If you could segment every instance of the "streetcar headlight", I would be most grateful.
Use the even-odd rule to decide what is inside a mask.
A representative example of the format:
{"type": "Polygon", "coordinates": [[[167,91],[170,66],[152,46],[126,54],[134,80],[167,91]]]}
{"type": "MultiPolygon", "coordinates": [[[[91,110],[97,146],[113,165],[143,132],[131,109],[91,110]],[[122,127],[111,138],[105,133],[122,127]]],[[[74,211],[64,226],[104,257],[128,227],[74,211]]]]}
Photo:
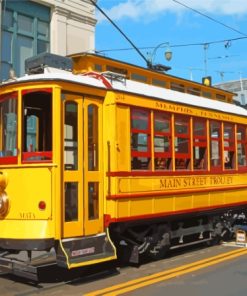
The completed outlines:
{"type": "Polygon", "coordinates": [[[9,199],[7,195],[5,194],[7,193],[2,192],[0,195],[0,219],[5,217],[9,210],[9,199]]]}

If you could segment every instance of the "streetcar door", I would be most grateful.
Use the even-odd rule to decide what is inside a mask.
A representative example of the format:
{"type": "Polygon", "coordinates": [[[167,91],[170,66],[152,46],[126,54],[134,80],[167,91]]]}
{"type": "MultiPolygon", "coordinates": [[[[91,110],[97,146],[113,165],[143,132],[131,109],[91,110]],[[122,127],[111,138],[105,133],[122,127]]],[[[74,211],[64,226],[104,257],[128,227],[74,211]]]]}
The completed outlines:
{"type": "Polygon", "coordinates": [[[63,218],[63,237],[69,237],[82,236],[84,231],[83,214],[83,209],[84,205],[83,200],[83,130],[83,114],[82,110],[83,106],[83,97],[81,96],[64,93],[62,94],[63,102],[63,158],[64,156],[63,165],[63,218]]]}
{"type": "Polygon", "coordinates": [[[83,95],[66,94],[62,94],[63,100],[63,113],[64,153],[64,170],[63,177],[64,181],[63,221],[63,238],[74,237],[78,237],[84,235],[91,235],[103,232],[103,186],[102,182],[103,178],[102,171],[102,102],[96,99],[83,97],[83,95]]]}
{"type": "Polygon", "coordinates": [[[102,102],[99,100],[91,98],[84,98],[83,114],[84,120],[84,169],[84,219],[85,235],[97,234],[103,232],[103,182],[102,142],[102,102]]]}

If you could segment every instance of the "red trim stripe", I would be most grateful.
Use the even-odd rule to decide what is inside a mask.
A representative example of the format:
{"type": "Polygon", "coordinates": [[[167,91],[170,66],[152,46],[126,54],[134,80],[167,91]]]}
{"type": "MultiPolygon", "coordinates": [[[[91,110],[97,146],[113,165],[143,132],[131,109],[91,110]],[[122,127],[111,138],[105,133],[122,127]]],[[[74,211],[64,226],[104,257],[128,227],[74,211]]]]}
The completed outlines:
{"type": "Polygon", "coordinates": [[[120,199],[127,199],[153,197],[168,196],[181,195],[185,194],[202,193],[215,191],[213,192],[220,191],[227,191],[243,189],[247,189],[247,185],[239,185],[239,186],[219,187],[209,187],[201,189],[196,188],[196,189],[177,190],[173,190],[158,192],[154,191],[154,192],[132,193],[121,194],[109,195],[108,194],[107,199],[115,200],[120,199]]]}
{"type": "MultiPolygon", "coordinates": [[[[215,175],[216,173],[215,171],[211,171],[211,172],[203,170],[193,170],[195,171],[187,170],[179,170],[175,171],[169,170],[146,171],[142,170],[137,170],[135,171],[128,171],[108,172],[105,174],[109,177],[132,177],[137,176],[135,177],[142,176],[152,177],[161,176],[182,176],[184,175],[188,176],[197,175],[215,175]]],[[[228,169],[220,172],[220,175],[235,174],[242,174],[247,173],[247,167],[243,168],[239,168],[238,172],[237,170],[228,169]]]]}
{"type": "Polygon", "coordinates": [[[35,89],[30,89],[22,90],[22,95],[25,95],[30,93],[39,92],[45,92],[50,93],[52,92],[52,88],[33,88],[35,89]]]}
{"type": "Polygon", "coordinates": [[[0,165],[2,164],[6,165],[11,164],[17,164],[17,158],[18,160],[17,156],[3,156],[5,157],[0,157],[0,165]]]}
{"type": "Polygon", "coordinates": [[[16,92],[10,92],[12,93],[7,93],[0,96],[0,102],[2,102],[6,100],[13,99],[17,99],[18,93],[16,92]]]}
{"type": "Polygon", "coordinates": [[[22,155],[22,162],[34,163],[39,162],[51,162],[52,158],[52,152],[50,151],[43,151],[39,152],[23,152],[22,155]]]}

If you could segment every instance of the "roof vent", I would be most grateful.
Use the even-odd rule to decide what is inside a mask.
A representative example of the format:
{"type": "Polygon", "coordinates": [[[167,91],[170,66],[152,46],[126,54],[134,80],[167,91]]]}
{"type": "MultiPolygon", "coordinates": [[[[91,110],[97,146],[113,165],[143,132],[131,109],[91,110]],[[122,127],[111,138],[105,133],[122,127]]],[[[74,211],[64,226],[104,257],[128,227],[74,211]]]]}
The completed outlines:
{"type": "Polygon", "coordinates": [[[28,74],[37,74],[44,73],[44,68],[46,67],[50,67],[68,71],[72,71],[72,59],[67,57],[57,55],[49,53],[43,53],[36,56],[29,58],[25,60],[25,72],[28,74]]]}

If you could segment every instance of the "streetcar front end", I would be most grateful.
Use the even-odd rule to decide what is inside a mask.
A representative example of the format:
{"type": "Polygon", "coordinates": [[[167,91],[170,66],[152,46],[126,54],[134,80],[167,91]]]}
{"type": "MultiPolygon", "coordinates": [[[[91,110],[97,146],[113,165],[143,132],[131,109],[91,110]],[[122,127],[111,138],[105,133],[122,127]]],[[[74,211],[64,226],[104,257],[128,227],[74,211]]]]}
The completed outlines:
{"type": "Polygon", "coordinates": [[[26,266],[25,262],[30,262],[36,254],[46,253],[51,251],[54,246],[55,240],[55,225],[54,198],[56,167],[54,164],[53,145],[53,125],[52,121],[53,87],[46,85],[26,83],[22,84],[10,83],[1,86],[0,103],[0,266],[3,268],[12,268],[13,264],[18,265],[17,270],[17,274],[25,272],[26,266]],[[12,254],[18,254],[18,258],[12,254]]]}

